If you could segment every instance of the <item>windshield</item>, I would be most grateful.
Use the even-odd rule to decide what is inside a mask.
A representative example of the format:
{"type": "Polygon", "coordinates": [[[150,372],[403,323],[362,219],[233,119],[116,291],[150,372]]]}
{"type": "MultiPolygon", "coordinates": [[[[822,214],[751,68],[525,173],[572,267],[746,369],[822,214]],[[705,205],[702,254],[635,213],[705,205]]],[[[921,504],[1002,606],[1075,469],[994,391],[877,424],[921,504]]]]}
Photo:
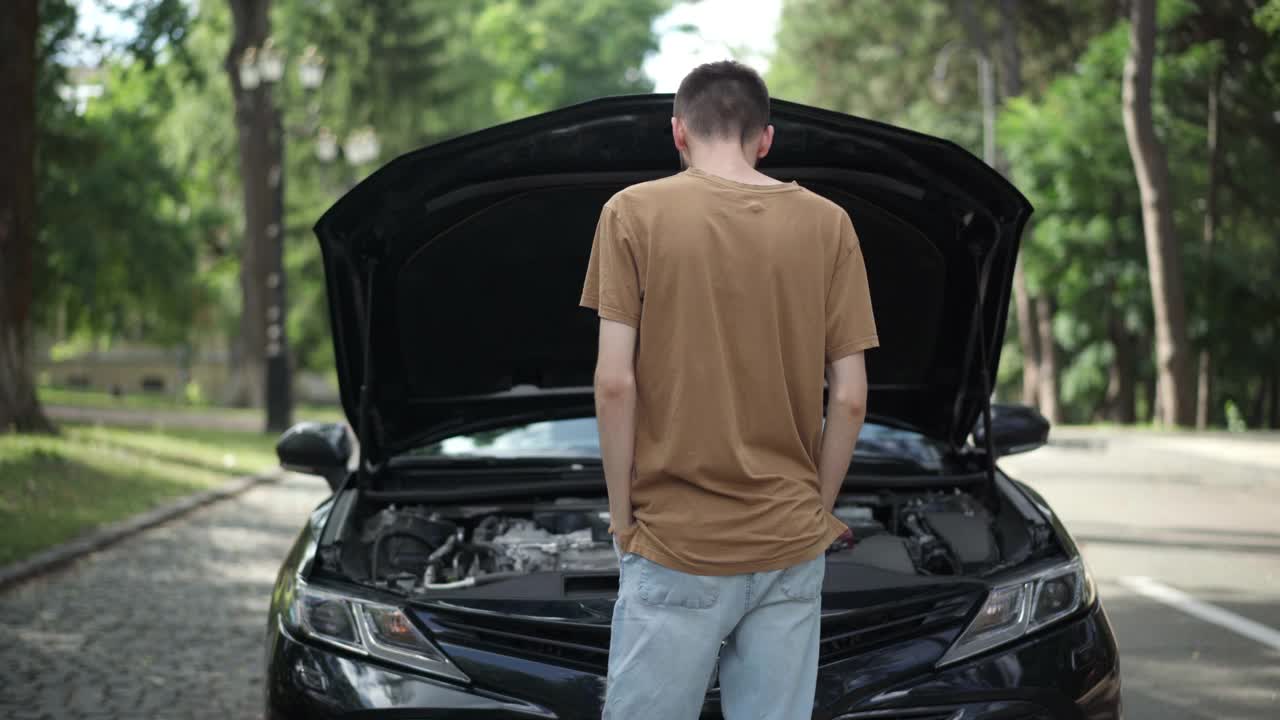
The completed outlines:
{"type": "MultiPolygon", "coordinates": [[[[551,420],[457,435],[411,451],[409,455],[415,457],[512,459],[537,457],[548,458],[599,459],[600,451],[596,418],[589,417],[551,420]]],[[[942,448],[935,442],[915,432],[867,422],[860,433],[855,454],[857,458],[908,460],[927,470],[942,470],[942,448]]]]}

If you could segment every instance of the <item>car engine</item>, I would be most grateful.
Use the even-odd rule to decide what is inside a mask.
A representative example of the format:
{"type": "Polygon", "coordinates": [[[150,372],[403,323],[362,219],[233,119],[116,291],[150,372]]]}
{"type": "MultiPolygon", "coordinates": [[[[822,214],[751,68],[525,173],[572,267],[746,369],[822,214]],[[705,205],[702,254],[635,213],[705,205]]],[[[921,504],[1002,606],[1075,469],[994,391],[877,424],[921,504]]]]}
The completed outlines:
{"type": "MultiPolygon", "coordinates": [[[[571,507],[544,506],[509,512],[496,508],[457,507],[437,510],[422,505],[388,506],[366,517],[359,532],[360,547],[367,556],[367,580],[375,585],[408,592],[469,587],[537,572],[593,572],[617,570],[617,562],[608,530],[609,518],[601,503],[570,501],[571,507]]],[[[853,541],[839,541],[827,550],[841,559],[913,575],[959,575],[978,571],[1000,560],[991,513],[971,495],[956,490],[882,496],[838,505],[833,513],[852,530],[853,541]]]]}
{"type": "Polygon", "coordinates": [[[368,549],[369,578],[376,584],[394,586],[404,590],[461,587],[534,572],[612,570],[618,566],[608,531],[608,514],[596,511],[539,511],[528,517],[490,513],[477,518],[453,518],[422,506],[388,507],[368,518],[359,538],[368,549]]]}

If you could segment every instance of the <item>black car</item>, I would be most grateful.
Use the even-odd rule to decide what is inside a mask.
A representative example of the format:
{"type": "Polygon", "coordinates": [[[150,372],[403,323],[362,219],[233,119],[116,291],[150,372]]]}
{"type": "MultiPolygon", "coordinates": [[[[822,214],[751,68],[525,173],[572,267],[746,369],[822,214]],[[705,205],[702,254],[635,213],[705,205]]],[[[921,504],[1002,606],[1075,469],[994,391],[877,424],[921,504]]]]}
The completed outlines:
{"type": "MultiPolygon", "coordinates": [[[[599,718],[617,579],[591,397],[598,319],[577,304],[599,208],[618,189],[679,170],[670,135],[671,95],[601,99],[464,136],[395,159],[349,192],[318,222],[342,402],[359,444],[359,460],[349,472],[350,442],[342,426],[305,424],[286,432],[278,447],[283,466],[327,477],[335,493],[313,513],[280,571],[267,626],[267,718],[599,718]]],[[[815,719],[1121,718],[1116,641],[1079,551],[1042,497],[996,468],[995,457],[1043,444],[1049,425],[1028,408],[990,405],[1019,236],[1032,208],[1016,189],[960,146],[903,129],[786,102],[773,103],[776,142],[764,170],[781,180],[795,180],[846,208],[859,229],[882,345],[868,354],[870,416],[836,510],[858,539],[828,551],[815,719]]],[[[713,675],[702,717],[721,717],[713,675]]]]}

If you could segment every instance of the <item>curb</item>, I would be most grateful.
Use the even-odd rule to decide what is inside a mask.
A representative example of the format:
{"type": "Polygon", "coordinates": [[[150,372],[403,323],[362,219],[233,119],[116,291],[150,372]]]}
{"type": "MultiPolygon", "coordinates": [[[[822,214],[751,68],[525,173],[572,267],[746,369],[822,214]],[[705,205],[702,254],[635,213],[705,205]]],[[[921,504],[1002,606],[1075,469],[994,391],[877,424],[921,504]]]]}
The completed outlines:
{"type": "Polygon", "coordinates": [[[69,564],[91,553],[212,503],[239,495],[260,484],[277,481],[285,475],[283,470],[277,469],[260,474],[247,476],[232,480],[216,488],[182,497],[172,502],[97,529],[86,534],[39,552],[28,558],[0,567],[0,590],[5,590],[32,578],[69,564]]]}

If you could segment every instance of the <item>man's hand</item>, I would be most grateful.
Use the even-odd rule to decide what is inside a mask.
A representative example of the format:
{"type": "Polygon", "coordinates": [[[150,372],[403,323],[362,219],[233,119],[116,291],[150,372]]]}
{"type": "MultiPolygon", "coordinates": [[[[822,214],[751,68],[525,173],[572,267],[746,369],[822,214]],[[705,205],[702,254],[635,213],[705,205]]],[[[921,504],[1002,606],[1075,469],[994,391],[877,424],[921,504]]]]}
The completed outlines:
{"type": "Polygon", "coordinates": [[[838,359],[828,367],[828,402],[818,468],[821,495],[825,509],[829,512],[833,510],[836,500],[848,471],[855,445],[866,415],[867,381],[865,367],[864,353],[860,352],[838,359]]]}
{"type": "Polygon", "coordinates": [[[626,533],[634,522],[630,497],[630,492],[634,463],[636,391],[634,365],[637,329],[623,323],[602,319],[600,323],[599,349],[594,383],[595,399],[603,466],[608,492],[611,521],[615,533],[626,533]]]}

